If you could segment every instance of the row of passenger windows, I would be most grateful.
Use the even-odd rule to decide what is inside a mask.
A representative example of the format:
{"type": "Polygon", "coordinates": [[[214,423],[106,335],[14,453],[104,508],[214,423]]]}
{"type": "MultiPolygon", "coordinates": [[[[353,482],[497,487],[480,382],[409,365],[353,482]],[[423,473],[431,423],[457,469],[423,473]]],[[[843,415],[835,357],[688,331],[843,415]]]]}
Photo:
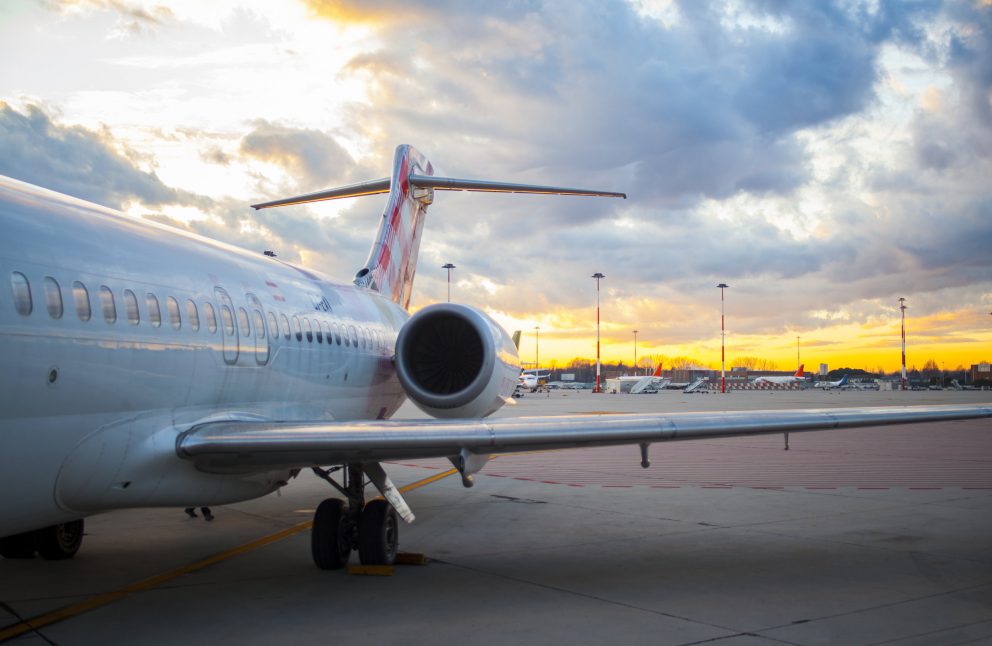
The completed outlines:
{"type": "MultiPolygon", "coordinates": [[[[289,316],[268,311],[264,319],[257,298],[250,297],[256,307],[252,309],[256,337],[264,340],[266,333],[266,318],[270,335],[277,338],[281,332],[284,339],[288,340],[295,336],[296,340],[321,343],[335,344],[339,346],[383,349],[387,348],[385,336],[376,330],[306,317],[289,316]]],[[[186,299],[182,307],[176,298],[169,296],[165,300],[165,310],[169,324],[175,330],[182,329],[184,312],[186,323],[194,332],[201,329],[201,310],[192,299],[186,299]]],[[[11,285],[15,309],[22,316],[30,316],[35,306],[29,280],[22,272],[11,273],[11,285]]],[[[46,275],[43,280],[43,292],[47,313],[54,319],[61,319],[65,309],[62,290],[55,278],[46,275]]],[[[86,322],[93,317],[90,292],[82,282],[74,281],[71,290],[72,300],[79,320],[86,322]]],[[[113,290],[104,284],[97,289],[99,311],[106,323],[115,323],[118,318],[118,304],[113,290]]],[[[121,295],[123,314],[131,325],[140,325],[139,297],[132,289],[124,289],[121,295]]],[[[234,336],[235,329],[234,305],[225,294],[220,307],[220,320],[225,336],[234,336]]],[[[148,321],[155,329],[162,326],[162,311],[158,297],[152,293],[145,293],[144,298],[148,321]]],[[[213,303],[204,300],[201,304],[203,325],[211,335],[218,330],[218,319],[213,303]]],[[[242,337],[251,338],[251,322],[246,308],[238,307],[237,321],[242,337]]]]}

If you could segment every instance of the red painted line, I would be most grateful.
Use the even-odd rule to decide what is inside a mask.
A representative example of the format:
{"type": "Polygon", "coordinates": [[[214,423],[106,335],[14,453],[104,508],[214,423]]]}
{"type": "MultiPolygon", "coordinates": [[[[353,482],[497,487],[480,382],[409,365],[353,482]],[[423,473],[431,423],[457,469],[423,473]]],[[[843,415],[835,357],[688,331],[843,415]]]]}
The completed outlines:
{"type": "Polygon", "coordinates": [[[602,485],[602,487],[607,488],[632,488],[632,485],[602,485]]]}
{"type": "Polygon", "coordinates": [[[811,490],[834,490],[838,487],[830,486],[807,486],[806,489],[811,490]]]}
{"type": "Polygon", "coordinates": [[[676,489],[682,487],[679,485],[651,485],[651,488],[669,488],[676,489]]]}
{"type": "Polygon", "coordinates": [[[548,480],[543,480],[539,482],[541,482],[547,484],[560,484],[562,483],[554,481],[548,480]]]}

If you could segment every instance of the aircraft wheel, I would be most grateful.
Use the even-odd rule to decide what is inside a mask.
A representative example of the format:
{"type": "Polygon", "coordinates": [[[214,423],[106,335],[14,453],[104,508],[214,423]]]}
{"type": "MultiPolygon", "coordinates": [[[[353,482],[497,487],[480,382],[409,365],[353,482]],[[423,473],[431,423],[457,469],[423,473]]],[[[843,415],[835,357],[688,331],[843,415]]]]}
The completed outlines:
{"type": "Polygon", "coordinates": [[[315,513],[311,534],[311,549],[313,559],[318,568],[326,570],[340,569],[346,565],[349,558],[352,547],[348,520],[343,501],[336,499],[326,499],[320,503],[315,513]]]}
{"type": "Polygon", "coordinates": [[[28,532],[0,538],[0,556],[9,559],[22,559],[31,558],[35,555],[36,549],[36,540],[34,532],[28,532]]]}
{"type": "Polygon", "coordinates": [[[362,511],[359,526],[359,554],[361,562],[366,565],[393,565],[398,548],[399,534],[398,518],[394,509],[384,499],[377,499],[368,503],[362,511]]]}
{"type": "Polygon", "coordinates": [[[81,519],[76,521],[55,525],[35,531],[38,554],[47,560],[62,560],[72,558],[80,548],[83,539],[84,529],[84,521],[81,519]]]}

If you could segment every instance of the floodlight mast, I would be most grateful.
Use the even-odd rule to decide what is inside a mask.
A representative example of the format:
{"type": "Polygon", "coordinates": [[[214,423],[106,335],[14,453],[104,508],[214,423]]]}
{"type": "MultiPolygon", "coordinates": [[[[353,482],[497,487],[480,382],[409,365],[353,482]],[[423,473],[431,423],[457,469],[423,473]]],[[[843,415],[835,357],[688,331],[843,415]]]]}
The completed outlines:
{"type": "Polygon", "coordinates": [[[724,306],[724,290],[730,286],[724,283],[721,283],[716,286],[721,290],[721,393],[726,393],[725,376],[725,329],[724,306]]]}
{"type": "Polygon", "coordinates": [[[596,383],[593,393],[601,393],[601,369],[600,346],[600,280],[605,278],[605,275],[600,272],[597,272],[591,276],[596,280],[597,306],[597,315],[596,319],[597,331],[596,354],[597,354],[596,367],[596,383]]]}
{"type": "Polygon", "coordinates": [[[636,375],[638,374],[637,357],[637,338],[638,330],[633,330],[634,346],[634,365],[633,363],[634,374],[636,375]]]}
{"type": "Polygon", "coordinates": [[[907,307],[905,304],[906,299],[901,297],[897,300],[900,302],[901,318],[901,390],[907,390],[906,350],[905,319],[905,311],[907,307]]]}

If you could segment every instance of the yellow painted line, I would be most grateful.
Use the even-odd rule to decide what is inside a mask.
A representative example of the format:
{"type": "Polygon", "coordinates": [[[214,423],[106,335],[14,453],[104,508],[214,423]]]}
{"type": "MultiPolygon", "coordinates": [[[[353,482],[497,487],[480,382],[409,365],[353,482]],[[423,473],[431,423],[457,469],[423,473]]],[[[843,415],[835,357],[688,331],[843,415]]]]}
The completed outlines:
{"type": "MultiPolygon", "coordinates": [[[[135,593],[151,589],[184,575],[197,571],[226,560],[309,530],[312,526],[312,519],[293,526],[281,531],[249,542],[218,554],[168,572],[151,577],[135,583],[15,624],[0,630],[0,643],[51,624],[65,620],[125,598],[135,593]]],[[[457,473],[457,469],[451,469],[413,483],[400,489],[403,494],[457,473]]]]}

